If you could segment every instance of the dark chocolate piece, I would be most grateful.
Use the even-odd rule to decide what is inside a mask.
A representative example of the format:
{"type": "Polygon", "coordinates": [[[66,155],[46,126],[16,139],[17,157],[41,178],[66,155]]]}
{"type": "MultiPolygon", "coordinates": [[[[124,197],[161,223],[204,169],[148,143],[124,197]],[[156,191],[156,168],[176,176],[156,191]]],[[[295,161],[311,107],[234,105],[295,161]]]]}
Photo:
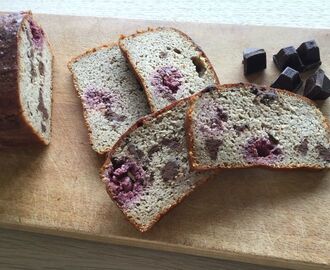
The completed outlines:
{"type": "Polygon", "coordinates": [[[318,69],[316,72],[307,79],[304,91],[304,96],[305,96],[313,100],[323,100],[329,97],[330,95],[330,81],[328,77],[327,77],[322,69],[318,69]]]}
{"type": "Polygon", "coordinates": [[[309,70],[317,67],[321,65],[319,48],[316,43],[315,40],[311,40],[305,42],[301,44],[297,50],[297,52],[301,59],[305,67],[304,70],[309,70]]]}
{"type": "Polygon", "coordinates": [[[298,71],[302,71],[304,70],[304,66],[296,50],[293,46],[288,46],[290,47],[283,48],[275,55],[273,55],[273,60],[276,65],[279,69],[281,71],[283,71],[286,67],[290,67],[298,71]]]}
{"type": "Polygon", "coordinates": [[[49,119],[49,115],[46,107],[45,106],[44,100],[43,97],[43,90],[41,87],[39,90],[39,94],[38,101],[39,103],[37,109],[41,112],[43,120],[43,121],[47,121],[45,120],[49,119]]]}
{"type": "Polygon", "coordinates": [[[276,92],[272,89],[267,89],[264,87],[258,87],[254,85],[251,88],[251,93],[255,94],[255,98],[254,98],[253,102],[260,103],[265,104],[263,105],[271,106],[272,103],[278,100],[278,96],[276,92]]]}
{"type": "Polygon", "coordinates": [[[271,87],[289,90],[290,91],[294,91],[298,90],[301,86],[302,85],[302,81],[300,77],[299,72],[289,67],[287,67],[279,76],[271,86],[271,87]]]}
{"type": "Polygon", "coordinates": [[[213,139],[207,139],[205,142],[205,148],[207,151],[211,159],[212,160],[216,160],[217,158],[219,147],[221,146],[223,142],[221,140],[213,139]]]}
{"type": "Polygon", "coordinates": [[[308,154],[307,153],[309,148],[308,147],[308,143],[309,143],[307,138],[304,138],[298,145],[294,146],[294,150],[295,150],[301,154],[304,155],[308,154]]]}
{"type": "Polygon", "coordinates": [[[315,149],[319,151],[319,156],[324,159],[324,160],[329,162],[330,160],[330,148],[327,148],[322,145],[318,144],[320,145],[318,145],[314,148],[317,148],[315,149]]]}
{"type": "Polygon", "coordinates": [[[136,158],[138,159],[142,159],[144,156],[144,152],[141,150],[136,146],[130,143],[131,144],[128,144],[127,148],[128,152],[136,158]]]}
{"type": "Polygon", "coordinates": [[[148,151],[148,157],[151,158],[154,153],[158,152],[161,148],[162,147],[158,144],[156,144],[152,146],[148,151]]]}
{"type": "Polygon", "coordinates": [[[162,177],[164,181],[174,180],[177,175],[179,171],[179,165],[177,161],[168,161],[162,169],[161,172],[162,177]]]}
{"type": "Polygon", "coordinates": [[[264,49],[250,48],[245,48],[243,52],[243,56],[244,74],[247,75],[260,71],[266,68],[266,53],[264,49]]]}

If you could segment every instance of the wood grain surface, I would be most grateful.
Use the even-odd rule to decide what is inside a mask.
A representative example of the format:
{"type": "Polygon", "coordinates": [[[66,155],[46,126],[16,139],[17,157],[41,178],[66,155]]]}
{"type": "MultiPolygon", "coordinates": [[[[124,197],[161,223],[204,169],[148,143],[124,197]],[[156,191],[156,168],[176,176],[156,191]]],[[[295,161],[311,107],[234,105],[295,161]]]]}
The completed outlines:
{"type": "Polygon", "coordinates": [[[15,230],[0,229],[0,270],[42,270],[46,269],[59,270],[133,270],[198,270],[202,269],[213,270],[285,270],[277,268],[260,266],[250,264],[209,258],[161,251],[157,251],[140,248],[121,246],[67,238],[23,232],[19,232],[15,230]]]}
{"type": "MultiPolygon", "coordinates": [[[[79,101],[74,92],[71,79],[66,65],[70,58],[91,47],[114,41],[123,33],[128,34],[148,26],[165,25],[175,26],[189,34],[205,51],[214,65],[222,83],[251,80],[268,85],[279,74],[271,61],[271,55],[284,46],[297,44],[315,37],[321,48],[322,68],[330,74],[329,47],[330,38],[329,31],[317,30],[237,26],[210,24],[176,23],[107,19],[103,18],[38,15],[37,18],[48,34],[55,55],[53,136],[51,145],[43,149],[6,150],[0,152],[0,222],[3,227],[13,228],[113,243],[186,253],[247,262],[300,269],[328,269],[330,265],[330,176],[327,172],[295,171],[270,171],[258,169],[224,171],[194,193],[168,215],[148,233],[142,234],[136,231],[125,219],[108,197],[98,176],[98,170],[104,159],[95,154],[89,146],[79,101]],[[242,49],[251,46],[265,48],[268,55],[268,67],[266,72],[244,79],[241,61],[242,49]]],[[[319,105],[328,117],[330,108],[328,102],[319,105]]]]}

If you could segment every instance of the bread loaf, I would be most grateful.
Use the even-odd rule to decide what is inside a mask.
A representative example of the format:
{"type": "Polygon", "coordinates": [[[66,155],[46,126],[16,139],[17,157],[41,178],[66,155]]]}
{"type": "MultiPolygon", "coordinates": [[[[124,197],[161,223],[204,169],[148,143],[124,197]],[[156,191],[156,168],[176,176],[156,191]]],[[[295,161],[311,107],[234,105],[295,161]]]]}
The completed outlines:
{"type": "Polygon", "coordinates": [[[42,29],[35,21],[29,11],[0,16],[0,146],[19,146],[34,143],[49,144],[51,138],[52,96],[52,64],[53,60],[50,46],[42,29]]]}

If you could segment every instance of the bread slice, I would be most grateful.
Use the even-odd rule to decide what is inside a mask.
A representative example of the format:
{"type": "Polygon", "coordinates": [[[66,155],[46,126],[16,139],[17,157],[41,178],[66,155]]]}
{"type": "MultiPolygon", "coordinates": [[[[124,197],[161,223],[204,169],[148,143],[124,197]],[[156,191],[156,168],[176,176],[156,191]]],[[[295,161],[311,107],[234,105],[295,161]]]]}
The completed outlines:
{"type": "Polygon", "coordinates": [[[125,133],[109,153],[106,161],[101,171],[101,176],[106,185],[107,192],[128,219],[136,228],[142,232],[146,231],[164,215],[168,211],[176,205],[185,197],[208,178],[209,173],[202,173],[190,172],[185,134],[185,116],[188,105],[188,100],[183,100],[173,104],[166,108],[140,120],[125,133]]]}
{"type": "Polygon", "coordinates": [[[307,168],[320,169],[329,167],[330,157],[329,126],[326,119],[310,100],[287,91],[249,84],[233,84],[215,88],[192,99],[187,119],[187,124],[189,136],[189,155],[191,167],[196,170],[204,170],[226,168],[242,168],[256,166],[261,166],[277,168],[307,168]]]}
{"type": "Polygon", "coordinates": [[[140,118],[150,113],[145,94],[130,69],[118,46],[114,44],[112,45],[107,45],[92,49],[73,59],[68,65],[73,77],[73,81],[83,106],[85,120],[88,128],[91,143],[94,150],[101,154],[111,149],[112,146],[127,129],[140,118]]]}
{"type": "Polygon", "coordinates": [[[187,97],[209,86],[220,84],[217,76],[210,62],[200,47],[193,42],[190,37],[180,31],[173,28],[157,28],[141,32],[122,38],[119,43],[121,49],[128,60],[133,70],[136,74],[147,95],[150,107],[152,111],[156,111],[165,107],[174,101],[187,97]]]}
{"type": "Polygon", "coordinates": [[[0,146],[18,146],[27,145],[33,143],[49,144],[51,138],[52,76],[52,67],[53,59],[50,47],[43,30],[35,21],[30,12],[21,12],[0,16],[0,146]]]}

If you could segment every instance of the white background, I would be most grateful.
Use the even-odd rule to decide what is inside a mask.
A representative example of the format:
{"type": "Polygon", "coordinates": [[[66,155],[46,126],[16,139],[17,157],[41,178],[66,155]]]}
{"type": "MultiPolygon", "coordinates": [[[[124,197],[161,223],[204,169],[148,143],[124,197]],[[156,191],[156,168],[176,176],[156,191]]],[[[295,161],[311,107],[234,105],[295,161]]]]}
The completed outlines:
{"type": "Polygon", "coordinates": [[[114,0],[110,1],[76,0],[67,1],[51,0],[25,0],[21,1],[15,0],[0,0],[0,11],[10,11],[31,10],[35,13],[42,13],[106,17],[139,19],[204,22],[214,23],[260,25],[285,26],[297,27],[320,28],[326,28],[330,29],[330,1],[324,0],[317,1],[279,0],[270,1],[270,0],[261,1],[241,0],[225,0],[221,1],[213,0],[206,1],[198,0],[167,0],[163,1],[159,0],[114,0]]]}

